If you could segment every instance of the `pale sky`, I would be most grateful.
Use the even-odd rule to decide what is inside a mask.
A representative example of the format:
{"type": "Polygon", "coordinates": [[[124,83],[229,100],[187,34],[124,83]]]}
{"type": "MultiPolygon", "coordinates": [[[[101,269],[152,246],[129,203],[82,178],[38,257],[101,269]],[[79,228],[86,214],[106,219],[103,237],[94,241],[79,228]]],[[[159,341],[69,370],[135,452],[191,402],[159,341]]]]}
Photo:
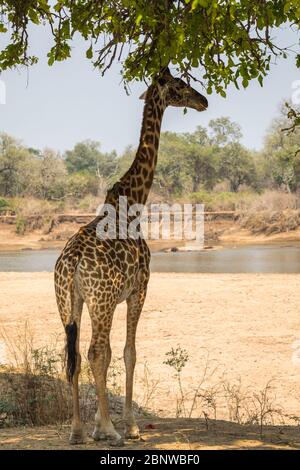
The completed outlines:
{"type": "MultiPolygon", "coordinates": [[[[100,140],[103,151],[109,151],[115,149],[120,152],[129,144],[137,145],[140,131],[143,103],[138,97],[145,89],[145,84],[132,84],[131,95],[127,96],[121,83],[120,68],[116,65],[103,78],[85,57],[85,50],[89,47],[78,40],[73,44],[73,57],[69,60],[51,67],[47,65],[46,54],[50,47],[50,39],[46,31],[39,29],[31,37],[33,51],[42,58],[38,64],[29,69],[6,71],[0,77],[6,84],[7,93],[5,105],[0,105],[0,130],[21,139],[25,145],[40,149],[47,147],[62,151],[73,147],[75,143],[87,139],[100,140]]],[[[215,94],[208,96],[209,108],[202,114],[190,109],[185,116],[181,109],[169,108],[165,114],[162,129],[179,132],[191,132],[199,125],[206,126],[211,119],[221,116],[228,116],[241,125],[243,134],[243,143],[250,148],[260,149],[264,135],[282,100],[291,97],[293,81],[300,79],[300,71],[294,66],[294,57],[274,64],[263,88],[253,81],[247,90],[237,91],[233,85],[228,91],[226,100],[215,94]]],[[[288,28],[278,32],[281,44],[289,45],[297,43],[297,35],[288,28]]],[[[196,89],[205,94],[200,85],[195,83],[196,89]]]]}

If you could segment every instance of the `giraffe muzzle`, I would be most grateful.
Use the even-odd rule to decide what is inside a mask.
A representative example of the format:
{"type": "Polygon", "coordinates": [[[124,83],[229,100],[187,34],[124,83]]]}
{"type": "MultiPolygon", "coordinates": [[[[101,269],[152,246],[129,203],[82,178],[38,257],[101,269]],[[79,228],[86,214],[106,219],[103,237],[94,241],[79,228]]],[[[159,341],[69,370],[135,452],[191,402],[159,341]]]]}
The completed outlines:
{"type": "Polygon", "coordinates": [[[194,99],[194,104],[193,108],[199,112],[204,111],[208,108],[208,102],[206,98],[204,96],[197,92],[197,94],[194,99]]]}

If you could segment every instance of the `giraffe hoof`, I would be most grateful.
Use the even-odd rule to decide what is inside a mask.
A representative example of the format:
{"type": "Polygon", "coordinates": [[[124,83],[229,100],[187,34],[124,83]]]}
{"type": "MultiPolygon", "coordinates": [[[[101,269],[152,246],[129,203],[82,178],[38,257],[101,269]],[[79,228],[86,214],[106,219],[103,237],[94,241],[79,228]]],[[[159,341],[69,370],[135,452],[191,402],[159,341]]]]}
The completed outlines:
{"type": "Polygon", "coordinates": [[[126,433],[125,436],[126,439],[131,440],[138,440],[140,439],[140,435],[139,433],[135,434],[131,433],[126,433]]]}
{"type": "Polygon", "coordinates": [[[69,441],[71,445],[82,444],[84,444],[86,441],[84,434],[82,430],[74,430],[76,431],[72,431],[70,435],[69,441]]]}
{"type": "Polygon", "coordinates": [[[93,430],[92,438],[96,441],[106,440],[109,441],[109,446],[122,446],[124,443],[122,437],[116,432],[112,434],[103,432],[98,429],[93,430]]]}
{"type": "Polygon", "coordinates": [[[136,440],[140,439],[140,435],[139,430],[137,426],[135,426],[131,428],[125,430],[125,438],[128,439],[132,440],[136,440]]]}
{"type": "Polygon", "coordinates": [[[121,436],[118,438],[110,439],[109,442],[110,447],[123,447],[124,445],[124,441],[121,436]]]}
{"type": "Polygon", "coordinates": [[[94,430],[92,434],[92,438],[96,441],[105,440],[107,439],[107,435],[103,432],[102,432],[99,430],[94,430]]]}

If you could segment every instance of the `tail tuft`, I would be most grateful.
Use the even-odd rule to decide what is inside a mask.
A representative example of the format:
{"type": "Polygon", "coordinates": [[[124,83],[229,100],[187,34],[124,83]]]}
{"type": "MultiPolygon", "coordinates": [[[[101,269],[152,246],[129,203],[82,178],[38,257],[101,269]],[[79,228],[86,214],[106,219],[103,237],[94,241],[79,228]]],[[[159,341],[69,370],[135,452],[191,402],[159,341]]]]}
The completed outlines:
{"type": "Polygon", "coordinates": [[[67,376],[67,380],[71,383],[76,369],[76,365],[77,355],[76,350],[77,330],[77,326],[76,322],[75,322],[68,324],[65,328],[65,330],[67,338],[66,348],[67,362],[67,367],[66,372],[67,376]]]}

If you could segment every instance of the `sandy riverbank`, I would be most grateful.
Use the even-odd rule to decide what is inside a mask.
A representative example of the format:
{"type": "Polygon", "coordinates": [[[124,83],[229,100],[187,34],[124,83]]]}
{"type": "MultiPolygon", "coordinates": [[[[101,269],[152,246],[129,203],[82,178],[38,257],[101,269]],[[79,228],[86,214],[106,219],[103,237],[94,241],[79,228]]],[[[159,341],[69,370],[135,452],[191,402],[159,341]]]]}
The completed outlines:
{"type": "MultiPolygon", "coordinates": [[[[300,364],[292,360],[296,340],[300,339],[300,275],[267,274],[153,274],[150,281],[149,292],[139,326],[137,338],[138,361],[137,382],[142,381],[143,365],[147,362],[153,379],[159,379],[159,385],[151,406],[170,414],[174,413],[174,400],[170,400],[170,396],[174,396],[176,387],[170,368],[163,364],[166,352],[179,345],[188,351],[190,359],[183,373],[185,387],[189,390],[196,386],[203,371],[207,352],[211,367],[217,369],[208,382],[213,385],[222,379],[232,382],[240,378],[245,387],[250,386],[260,391],[269,380],[275,380],[273,384],[278,400],[287,412],[300,415],[300,364]]],[[[29,323],[37,347],[51,342],[58,334],[61,347],[63,343],[63,333],[54,298],[52,273],[0,273],[0,327],[13,343],[24,329],[25,322],[29,323]]],[[[122,303],[116,310],[111,338],[114,358],[121,357],[124,344],[126,305],[122,303]]],[[[83,316],[82,335],[82,349],[87,350],[90,334],[89,318],[86,309],[83,316]]],[[[142,391],[137,384],[137,396],[141,395],[142,391]]],[[[5,352],[2,342],[2,361],[5,352]]]]}
{"type": "MultiPolygon", "coordinates": [[[[228,221],[215,221],[205,223],[205,247],[212,249],[218,249],[227,246],[263,244],[273,243],[300,242],[300,229],[271,235],[257,234],[252,234],[249,230],[241,229],[239,225],[228,221]]],[[[36,250],[45,249],[62,249],[69,237],[76,233],[80,225],[76,224],[62,224],[57,228],[51,234],[45,235],[42,230],[38,230],[20,235],[16,234],[15,227],[12,225],[0,224],[0,251],[36,250]]],[[[154,241],[150,240],[148,243],[152,251],[157,251],[166,250],[175,247],[181,248],[185,245],[184,241],[173,241],[163,240],[154,241]]]]}
{"type": "MultiPolygon", "coordinates": [[[[154,420],[155,427],[153,431],[147,430],[148,419],[143,423],[145,440],[141,443],[135,443],[132,448],[287,448],[300,445],[297,426],[284,430],[280,427],[272,428],[267,440],[260,441],[258,428],[242,428],[229,422],[229,412],[221,395],[216,397],[216,421],[207,429],[204,420],[177,420],[166,418],[175,416],[177,386],[171,368],[164,364],[166,352],[179,345],[188,351],[189,361],[183,372],[183,387],[188,396],[195,389],[202,377],[208,353],[209,363],[207,378],[203,383],[207,394],[226,383],[237,386],[241,380],[243,394],[260,393],[270,380],[272,407],[280,406],[285,414],[300,416],[300,362],[298,353],[300,334],[300,275],[269,274],[152,274],[147,299],[138,329],[137,340],[138,359],[135,390],[135,400],[142,402],[149,387],[158,382],[149,405],[160,415],[160,420],[154,420]],[[144,372],[145,362],[150,372],[146,386],[144,372]]],[[[27,321],[36,347],[51,343],[58,337],[59,349],[63,346],[63,334],[54,299],[52,273],[0,273],[0,329],[13,344],[24,331],[24,325],[27,321]]],[[[51,428],[36,428],[29,432],[20,429],[0,430],[0,448],[66,448],[68,427],[58,432],[63,436],[58,439],[56,431],[51,428]]],[[[125,335],[126,305],[121,303],[115,314],[111,338],[114,358],[121,358],[125,335]]],[[[82,331],[82,350],[87,351],[90,334],[88,313],[84,309],[82,331]]],[[[10,352],[2,338],[1,352],[3,363],[10,352]]],[[[208,408],[209,416],[213,419],[214,411],[208,408]]],[[[89,439],[88,448],[96,448],[89,439]]],[[[204,417],[200,411],[193,416],[204,417]]]]}

